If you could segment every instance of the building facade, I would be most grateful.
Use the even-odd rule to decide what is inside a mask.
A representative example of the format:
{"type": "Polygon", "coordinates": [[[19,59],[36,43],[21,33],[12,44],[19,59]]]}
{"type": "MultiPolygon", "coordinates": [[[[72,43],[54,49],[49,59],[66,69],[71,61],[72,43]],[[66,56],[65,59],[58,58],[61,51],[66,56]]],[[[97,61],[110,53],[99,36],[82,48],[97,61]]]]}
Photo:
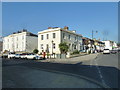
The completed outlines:
{"type": "Polygon", "coordinates": [[[66,42],[69,47],[69,52],[74,52],[72,51],[78,50],[78,51],[82,49],[82,35],[78,34],[77,35],[75,31],[72,31],[68,30],[68,27],[60,28],[57,27],[53,28],[50,27],[46,30],[45,30],[38,32],[38,47],[39,53],[44,52],[42,51],[47,52],[49,52],[51,54],[56,53],[54,54],[59,54],[61,53],[59,48],[59,44],[62,42],[66,42]]]}
{"type": "Polygon", "coordinates": [[[94,39],[94,41],[95,49],[99,52],[103,51],[105,46],[105,43],[99,40],[94,39]]]}
{"type": "Polygon", "coordinates": [[[102,42],[102,41],[94,39],[93,40],[89,38],[84,37],[82,38],[83,42],[83,51],[86,52],[92,51],[93,52],[97,51],[98,52],[103,51],[105,45],[106,44],[102,42]]]}
{"type": "Polygon", "coordinates": [[[38,43],[37,44],[38,40],[38,36],[29,32],[26,30],[21,30],[23,31],[19,31],[7,36],[3,38],[3,52],[7,51],[12,52],[31,52],[35,49],[37,49],[38,45],[37,47],[38,43]]]}
{"type": "Polygon", "coordinates": [[[113,48],[114,42],[109,40],[107,41],[103,41],[105,44],[105,49],[107,49],[112,50],[113,48]]]}

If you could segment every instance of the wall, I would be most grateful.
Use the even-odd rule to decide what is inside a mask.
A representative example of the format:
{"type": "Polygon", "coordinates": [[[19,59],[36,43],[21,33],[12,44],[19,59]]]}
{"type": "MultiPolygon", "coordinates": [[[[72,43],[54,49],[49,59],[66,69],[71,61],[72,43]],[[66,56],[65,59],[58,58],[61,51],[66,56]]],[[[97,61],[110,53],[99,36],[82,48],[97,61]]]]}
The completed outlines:
{"type": "Polygon", "coordinates": [[[74,50],[78,50],[78,51],[81,50],[82,47],[82,37],[75,34],[69,33],[70,32],[62,31],[62,36],[61,37],[62,37],[62,42],[67,42],[68,45],[69,45],[69,52],[73,52],[74,50]],[[65,38],[63,38],[63,32],[65,34],[65,38]],[[74,46],[71,45],[76,45],[76,49],[74,49],[74,46]],[[69,35],[70,35],[71,39],[69,39],[69,35]],[[76,40],[75,40],[75,37],[76,37],[76,40]],[[70,45],[69,45],[70,44],[70,45]]]}
{"type": "Polygon", "coordinates": [[[55,49],[53,49],[53,53],[59,54],[60,52],[59,48],[60,40],[61,40],[60,37],[60,30],[55,30],[51,31],[48,31],[47,33],[47,31],[43,33],[38,34],[38,49],[40,54],[42,51],[42,50],[46,51],[47,47],[47,43],[49,46],[49,53],[52,54],[52,40],[55,41],[53,43],[55,43],[55,49]],[[53,33],[56,33],[56,38],[53,38],[53,33]],[[41,39],[41,35],[44,35],[44,39],[42,41],[41,39]],[[47,39],[47,34],[49,34],[49,39],[47,39]],[[43,44],[43,49],[41,49],[41,44],[43,44]]]}
{"type": "Polygon", "coordinates": [[[112,50],[112,47],[110,41],[103,41],[105,44],[105,48],[108,49],[112,50]]]}
{"type": "Polygon", "coordinates": [[[6,37],[4,37],[3,42],[3,51],[8,50],[6,51],[15,52],[24,52],[28,51],[29,52],[33,51],[33,49],[37,48],[37,44],[38,46],[37,42],[37,40],[38,42],[37,37],[31,36],[26,36],[27,32],[24,32],[20,33],[12,34],[6,37]],[[27,45],[29,46],[26,46],[27,45]]]}
{"type": "Polygon", "coordinates": [[[28,36],[26,36],[26,52],[33,52],[34,49],[38,49],[38,37],[28,36]]]}

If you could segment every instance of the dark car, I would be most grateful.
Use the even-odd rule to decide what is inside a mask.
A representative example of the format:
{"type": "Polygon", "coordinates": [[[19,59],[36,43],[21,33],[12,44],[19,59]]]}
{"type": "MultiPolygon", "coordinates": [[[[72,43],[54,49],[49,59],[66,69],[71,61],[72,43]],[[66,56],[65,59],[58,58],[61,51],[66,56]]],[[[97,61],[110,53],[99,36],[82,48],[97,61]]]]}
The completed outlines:
{"type": "Polygon", "coordinates": [[[112,55],[113,54],[116,54],[117,52],[117,50],[111,50],[112,55]]]}

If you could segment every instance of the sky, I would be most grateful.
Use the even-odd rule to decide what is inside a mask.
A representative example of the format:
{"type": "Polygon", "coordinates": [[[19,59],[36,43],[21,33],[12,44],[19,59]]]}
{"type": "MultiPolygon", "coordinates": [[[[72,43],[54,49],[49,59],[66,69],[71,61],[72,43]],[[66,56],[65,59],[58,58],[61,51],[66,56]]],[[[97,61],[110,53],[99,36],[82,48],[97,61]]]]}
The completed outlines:
{"type": "Polygon", "coordinates": [[[92,36],[92,30],[94,31],[93,35],[93,39],[94,38],[102,40],[112,40],[117,42],[118,40],[118,3],[116,2],[15,2],[3,2],[2,5],[2,31],[3,36],[6,36],[10,34],[19,30],[26,29],[31,32],[36,34],[40,31],[47,29],[49,27],[59,27],[63,28],[64,26],[68,26],[70,30],[76,30],[76,33],[81,34],[85,37],[91,38],[92,36]],[[94,32],[97,31],[98,31],[98,33],[94,32]]]}

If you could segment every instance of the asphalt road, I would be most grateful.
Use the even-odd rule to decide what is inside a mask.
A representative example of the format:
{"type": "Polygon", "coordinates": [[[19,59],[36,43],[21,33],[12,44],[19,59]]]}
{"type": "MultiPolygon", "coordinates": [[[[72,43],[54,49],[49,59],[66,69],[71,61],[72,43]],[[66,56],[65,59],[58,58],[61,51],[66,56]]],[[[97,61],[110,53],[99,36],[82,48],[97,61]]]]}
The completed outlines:
{"type": "Polygon", "coordinates": [[[98,55],[96,59],[88,61],[81,63],[84,65],[90,65],[90,68],[93,68],[95,65],[96,70],[97,68],[98,75],[100,78],[102,83],[110,87],[114,88],[118,88],[119,87],[120,88],[119,84],[120,74],[119,59],[118,58],[120,54],[101,54],[99,55],[98,55]]]}
{"type": "Polygon", "coordinates": [[[47,63],[39,62],[31,60],[7,60],[3,59],[2,62],[2,87],[5,88],[46,88],[99,88],[103,86],[107,86],[113,88],[118,88],[118,73],[120,73],[118,66],[118,59],[117,55],[112,55],[99,55],[96,59],[89,61],[85,62],[81,62],[77,64],[69,64],[47,63]]]}

